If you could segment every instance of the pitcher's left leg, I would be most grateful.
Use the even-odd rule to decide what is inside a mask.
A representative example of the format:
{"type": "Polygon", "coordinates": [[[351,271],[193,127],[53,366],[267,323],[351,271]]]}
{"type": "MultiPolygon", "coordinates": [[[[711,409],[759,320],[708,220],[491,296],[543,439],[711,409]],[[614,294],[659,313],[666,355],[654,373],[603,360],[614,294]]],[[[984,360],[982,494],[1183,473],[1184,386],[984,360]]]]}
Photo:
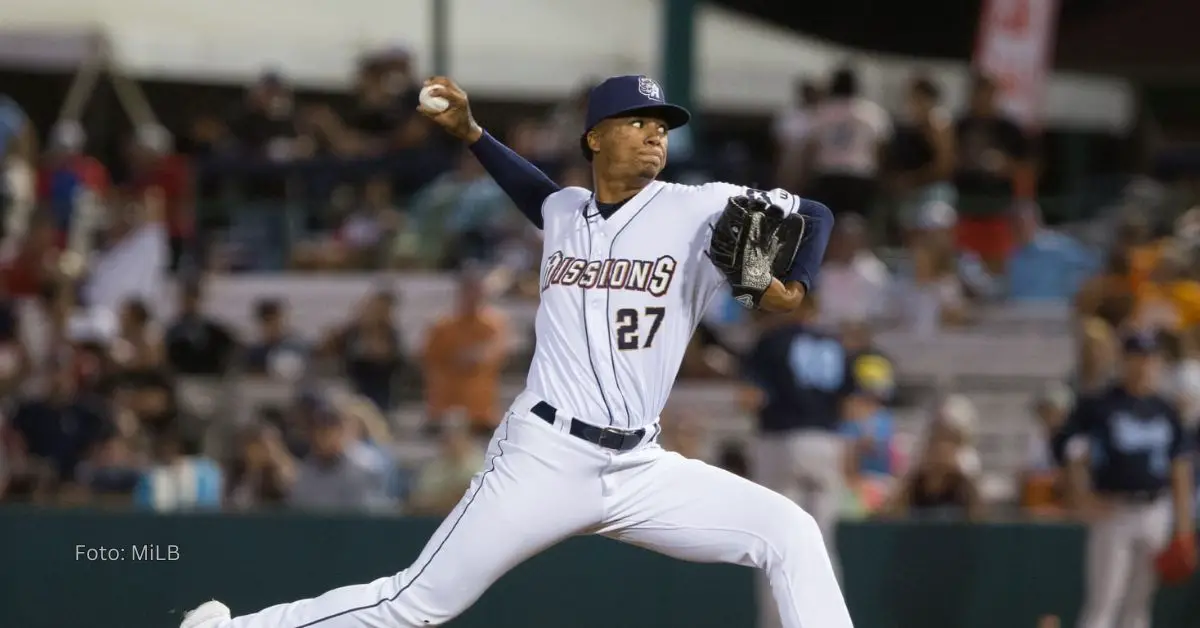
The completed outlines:
{"type": "Polygon", "coordinates": [[[605,525],[599,533],[679,559],[700,562],[721,562],[758,567],[766,572],[784,628],[850,628],[852,622],[820,532],[813,518],[785,497],[727,471],[656,448],[629,454],[626,461],[616,461],[604,480],[609,506],[605,525]]]}

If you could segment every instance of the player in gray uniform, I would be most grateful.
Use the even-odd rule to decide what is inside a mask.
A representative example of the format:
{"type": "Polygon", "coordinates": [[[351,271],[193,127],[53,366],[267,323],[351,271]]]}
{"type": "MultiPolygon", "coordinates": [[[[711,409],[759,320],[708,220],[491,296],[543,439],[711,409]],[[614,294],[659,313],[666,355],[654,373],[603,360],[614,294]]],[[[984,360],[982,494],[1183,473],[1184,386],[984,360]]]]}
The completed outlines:
{"type": "Polygon", "coordinates": [[[853,626],[819,529],[813,518],[785,497],[721,469],[666,451],[658,445],[659,420],[693,331],[714,297],[727,288],[741,304],[773,310],[796,309],[816,276],[833,222],[828,208],[781,190],[761,191],[724,183],[688,186],[656,181],[666,161],[668,130],[687,123],[689,112],[666,102],[659,84],[643,76],[611,77],[591,91],[581,149],[593,164],[594,190],[561,188],[474,123],[465,93],[447,78],[430,80],[450,107],[438,112],[423,104],[422,112],[465,143],[526,216],[544,232],[540,303],[535,322],[536,346],[526,388],[510,406],[489,447],[485,467],[412,565],[398,574],[232,619],[225,605],[209,601],[188,615],[181,628],[381,628],[441,625],[464,611],[498,578],[525,559],[570,536],[595,533],[688,561],[736,563],[765,570],[784,628],[847,628],[853,626]],[[798,225],[803,225],[803,237],[784,238],[798,225]]]}
{"type": "Polygon", "coordinates": [[[1069,493],[1074,504],[1089,521],[1086,567],[1086,600],[1078,628],[1149,628],[1154,594],[1157,584],[1154,560],[1175,535],[1189,539],[1194,533],[1192,494],[1192,466],[1187,454],[1187,438],[1176,407],[1153,391],[1161,369],[1160,347],[1154,332],[1136,332],[1123,339],[1122,375],[1116,384],[1080,399],[1068,420],[1053,440],[1053,454],[1066,465],[1069,493]]]}

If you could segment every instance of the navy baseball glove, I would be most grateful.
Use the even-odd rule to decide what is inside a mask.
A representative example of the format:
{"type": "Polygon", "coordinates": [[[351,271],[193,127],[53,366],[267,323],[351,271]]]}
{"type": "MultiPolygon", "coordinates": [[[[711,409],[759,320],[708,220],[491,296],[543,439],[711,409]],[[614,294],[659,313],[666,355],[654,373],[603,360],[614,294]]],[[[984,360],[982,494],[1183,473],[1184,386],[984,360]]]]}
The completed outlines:
{"type": "Polygon", "coordinates": [[[758,308],[763,295],[774,278],[784,278],[791,270],[805,231],[804,216],[797,214],[785,214],[783,209],[771,203],[765,195],[751,195],[731,197],[722,213],[711,227],[712,233],[707,255],[713,263],[728,279],[735,300],[747,308],[758,308]]]}

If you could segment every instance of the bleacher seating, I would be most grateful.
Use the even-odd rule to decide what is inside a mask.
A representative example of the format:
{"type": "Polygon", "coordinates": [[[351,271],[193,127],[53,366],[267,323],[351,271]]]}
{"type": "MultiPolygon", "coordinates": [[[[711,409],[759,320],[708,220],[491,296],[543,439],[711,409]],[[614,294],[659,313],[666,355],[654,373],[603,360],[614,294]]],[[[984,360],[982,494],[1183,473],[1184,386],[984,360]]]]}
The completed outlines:
{"type": "MultiPolygon", "coordinates": [[[[931,338],[917,337],[902,330],[881,331],[875,340],[884,351],[895,357],[902,386],[914,392],[896,412],[899,432],[907,443],[918,442],[927,421],[928,405],[938,392],[957,391],[973,399],[981,415],[976,437],[982,464],[994,486],[1013,476],[1025,459],[1034,428],[1028,408],[1031,396],[1048,380],[1067,376],[1076,355],[1066,307],[1027,308],[997,307],[983,312],[977,325],[967,330],[949,331],[931,338]]],[[[426,328],[454,304],[455,283],[451,277],[431,274],[384,274],[328,277],[216,277],[208,284],[208,313],[228,322],[242,337],[253,337],[253,303],[263,297],[283,298],[290,304],[293,330],[308,340],[316,340],[325,331],[349,320],[358,303],[374,290],[385,287],[399,295],[399,318],[404,342],[410,352],[418,349],[426,328]]],[[[260,406],[284,405],[294,397],[295,382],[236,376],[227,380],[185,380],[180,383],[180,398],[193,416],[207,424],[227,428],[249,420],[260,406]]],[[[676,384],[670,405],[701,410],[692,414],[705,418],[712,438],[746,440],[752,432],[752,418],[738,405],[737,382],[683,382],[676,384]]],[[[410,445],[406,457],[420,459],[429,451],[417,436],[424,414],[419,394],[414,394],[390,416],[393,426],[410,445]]],[[[517,329],[517,355],[528,355],[536,302],[505,300],[498,303],[517,329]]],[[[159,320],[168,321],[175,313],[174,286],[153,305],[159,320]]],[[[523,374],[516,368],[503,384],[502,403],[508,403],[523,387],[523,374]]],[[[45,321],[31,308],[23,312],[26,334],[35,342],[45,321]]],[[[322,377],[317,385],[335,388],[345,386],[337,377],[322,377]]],[[[217,434],[228,434],[228,429],[214,429],[217,434]]],[[[214,447],[226,439],[215,438],[214,447]]]]}

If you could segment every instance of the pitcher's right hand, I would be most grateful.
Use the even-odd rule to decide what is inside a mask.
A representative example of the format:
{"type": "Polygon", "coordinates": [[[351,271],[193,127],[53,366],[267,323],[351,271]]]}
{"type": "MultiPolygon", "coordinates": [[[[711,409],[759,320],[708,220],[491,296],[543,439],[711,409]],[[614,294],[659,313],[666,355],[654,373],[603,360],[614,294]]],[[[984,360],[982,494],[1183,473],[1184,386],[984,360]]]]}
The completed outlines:
{"type": "Polygon", "coordinates": [[[453,136],[471,145],[482,136],[483,130],[475,121],[471,112],[467,95],[456,83],[447,77],[435,76],[425,81],[423,86],[438,86],[435,95],[444,98],[449,102],[449,106],[446,110],[438,112],[429,109],[422,105],[418,106],[417,110],[443,128],[453,136]]]}

